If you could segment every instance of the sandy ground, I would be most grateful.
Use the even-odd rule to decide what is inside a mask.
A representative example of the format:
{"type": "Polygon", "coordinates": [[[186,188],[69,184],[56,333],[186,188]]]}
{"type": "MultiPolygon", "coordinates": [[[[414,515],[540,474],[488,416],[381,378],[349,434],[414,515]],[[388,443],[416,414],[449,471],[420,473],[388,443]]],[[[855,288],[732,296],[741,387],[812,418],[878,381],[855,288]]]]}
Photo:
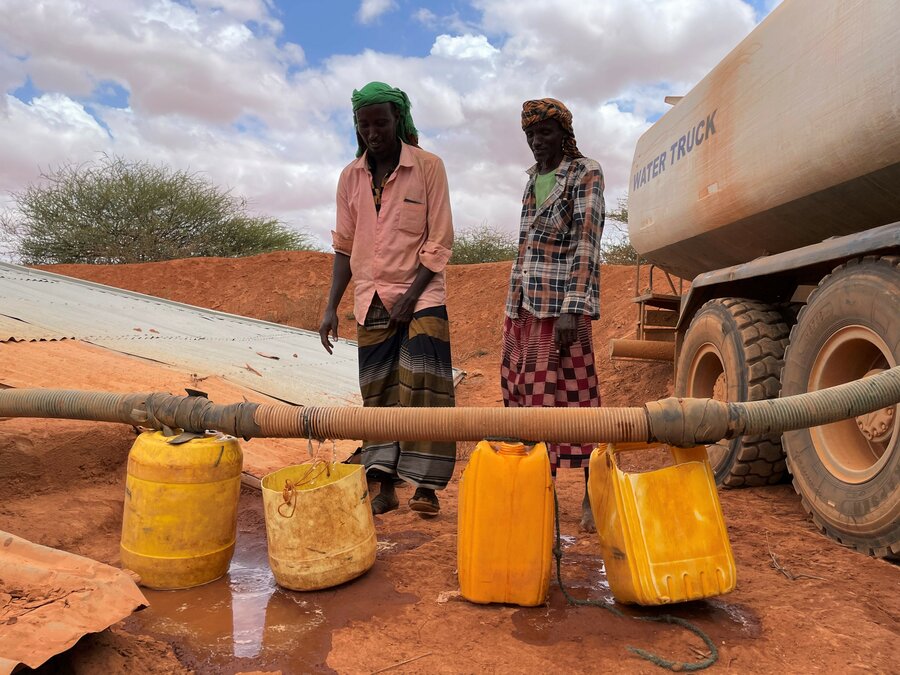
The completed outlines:
{"type": "MultiPolygon", "coordinates": [[[[326,592],[299,594],[276,589],[265,567],[265,540],[260,493],[248,488],[242,492],[237,553],[228,577],[193,591],[147,594],[152,606],[102,633],[88,637],[40,670],[53,673],[322,672],[529,672],[554,669],[564,671],[661,672],[626,650],[632,644],[677,660],[696,661],[703,652],[703,643],[678,628],[618,618],[598,607],[568,607],[554,582],[547,607],[474,606],[455,597],[457,481],[472,446],[460,443],[457,474],[442,497],[443,512],[428,522],[404,509],[375,518],[380,544],[377,566],[360,580],[326,592]]],[[[896,672],[900,644],[900,569],[847,550],[816,532],[789,485],[720,493],[738,570],[738,590],[719,599],[677,606],[666,610],[699,624],[721,649],[717,669],[738,672],[896,672]]],[[[135,434],[130,427],[62,421],[0,420],[0,529],[112,564],[117,563],[126,455],[135,434]]],[[[331,258],[323,254],[281,253],[240,260],[200,260],[114,267],[57,266],[53,271],[227,311],[315,329],[327,289],[331,258]]],[[[176,392],[193,384],[188,376],[148,362],[68,342],[0,345],[0,385],[77,387],[125,391],[151,388],[176,392]]],[[[459,405],[499,405],[498,337],[508,264],[450,267],[448,286],[455,364],[470,374],[458,389],[459,405]]],[[[595,324],[604,405],[630,405],[669,394],[670,366],[611,362],[606,357],[608,339],[631,334],[634,321],[632,270],[606,267],[603,276],[603,319],[595,324]]],[[[560,474],[561,527],[565,540],[563,578],[576,596],[610,601],[595,535],[580,533],[577,527],[583,485],[580,471],[560,474]]],[[[305,441],[253,442],[244,447],[255,472],[291,463],[305,454],[305,441]]],[[[242,392],[212,376],[203,383],[219,401],[240,400],[242,392]]],[[[353,338],[352,306],[346,300],[341,309],[341,335],[353,338]]],[[[656,614],[656,610],[625,609],[633,615],[656,614]]]]}

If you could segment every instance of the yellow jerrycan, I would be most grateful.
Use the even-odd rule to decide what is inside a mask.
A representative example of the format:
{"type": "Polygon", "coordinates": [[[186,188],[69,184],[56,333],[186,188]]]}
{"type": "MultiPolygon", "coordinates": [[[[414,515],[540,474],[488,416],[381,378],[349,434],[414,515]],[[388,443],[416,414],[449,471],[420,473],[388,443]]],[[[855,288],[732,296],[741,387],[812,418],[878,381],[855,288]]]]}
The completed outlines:
{"type": "Polygon", "coordinates": [[[674,465],[653,471],[638,473],[625,472],[617,465],[617,453],[662,446],[632,443],[599,445],[593,452],[590,461],[589,494],[611,591],[618,602],[655,605],[695,600],[727,593],[736,587],[736,570],[711,467],[704,446],[689,448],[668,448],[674,459],[674,465]]]}
{"type": "Polygon", "coordinates": [[[309,591],[335,586],[360,576],[372,567],[375,561],[377,544],[365,473],[360,465],[333,463],[318,460],[312,463],[290,466],[264,476],[262,486],[269,562],[277,584],[290,590],[309,591]]]}
{"type": "Polygon", "coordinates": [[[160,432],[144,432],[135,440],[128,459],[120,552],[123,566],[136,572],[144,586],[157,589],[180,589],[205,584],[222,576],[227,572],[234,550],[237,525],[237,514],[243,456],[238,440],[229,436],[211,435],[175,444],[160,432]]]}
{"type": "Polygon", "coordinates": [[[554,533],[554,490],[547,447],[541,443],[529,448],[522,444],[496,443],[482,441],[475,448],[461,479],[458,514],[458,574],[462,597],[474,603],[507,603],[533,607],[544,603],[548,594],[552,562],[552,548],[554,533]]]}

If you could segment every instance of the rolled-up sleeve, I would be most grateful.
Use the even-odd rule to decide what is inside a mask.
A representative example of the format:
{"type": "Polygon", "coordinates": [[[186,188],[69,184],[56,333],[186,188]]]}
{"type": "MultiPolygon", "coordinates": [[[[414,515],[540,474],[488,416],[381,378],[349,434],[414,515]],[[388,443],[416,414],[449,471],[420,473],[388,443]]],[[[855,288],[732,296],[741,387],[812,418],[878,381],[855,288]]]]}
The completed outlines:
{"type": "Polygon", "coordinates": [[[346,171],[341,174],[338,184],[336,199],[336,226],[332,233],[333,247],[336,252],[350,256],[352,252],[356,224],[352,212],[348,195],[348,176],[346,171]]]}
{"type": "Polygon", "coordinates": [[[436,157],[425,166],[425,180],[427,209],[426,238],[419,251],[419,261],[423,266],[436,273],[443,272],[452,254],[453,237],[454,238],[447,177],[443,162],[436,157]]]}

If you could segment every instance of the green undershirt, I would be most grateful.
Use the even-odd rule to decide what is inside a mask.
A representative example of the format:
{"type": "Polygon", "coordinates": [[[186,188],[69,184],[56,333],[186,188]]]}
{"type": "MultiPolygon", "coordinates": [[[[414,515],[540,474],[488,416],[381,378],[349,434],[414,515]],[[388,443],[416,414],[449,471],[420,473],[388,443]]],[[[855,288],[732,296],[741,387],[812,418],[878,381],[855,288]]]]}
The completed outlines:
{"type": "Polygon", "coordinates": [[[534,188],[534,192],[536,199],[536,203],[539,207],[548,197],[556,183],[556,169],[546,174],[537,174],[535,178],[534,188]]]}

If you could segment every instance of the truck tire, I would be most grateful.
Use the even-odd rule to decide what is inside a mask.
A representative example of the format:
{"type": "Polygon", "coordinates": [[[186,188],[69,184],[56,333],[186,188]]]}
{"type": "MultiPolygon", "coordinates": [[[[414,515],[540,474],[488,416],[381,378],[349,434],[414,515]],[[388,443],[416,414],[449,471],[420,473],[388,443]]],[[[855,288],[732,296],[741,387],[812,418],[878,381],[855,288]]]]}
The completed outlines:
{"type": "MultiPolygon", "coordinates": [[[[900,411],[896,406],[851,420],[785,433],[783,439],[795,490],[818,527],[829,536],[864,553],[881,557],[900,555],[900,411]]],[[[859,379],[900,363],[900,257],[869,257],[850,261],[836,269],[819,284],[800,313],[786,353],[782,382],[782,396],[803,393],[859,379]]]]}
{"type": "MultiPolygon", "coordinates": [[[[778,397],[780,387],[779,379],[789,330],[780,312],[770,305],[753,300],[740,298],[719,298],[708,302],[700,308],[687,330],[678,355],[675,383],[675,395],[681,397],[711,398],[733,401],[754,401],[778,397]]],[[[757,486],[778,483],[784,479],[786,468],[779,434],[765,434],[724,440],[708,447],[710,459],[718,484],[728,487],[757,486]]]]}

